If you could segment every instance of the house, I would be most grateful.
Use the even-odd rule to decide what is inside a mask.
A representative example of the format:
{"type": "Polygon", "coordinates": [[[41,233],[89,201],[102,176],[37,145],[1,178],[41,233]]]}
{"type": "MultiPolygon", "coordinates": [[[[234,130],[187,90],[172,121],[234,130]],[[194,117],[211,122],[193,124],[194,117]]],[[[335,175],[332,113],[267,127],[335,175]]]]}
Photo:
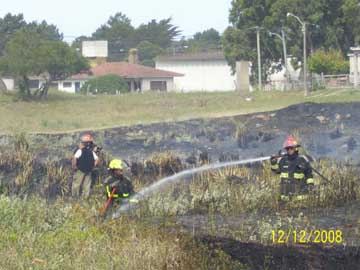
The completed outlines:
{"type": "Polygon", "coordinates": [[[6,77],[0,77],[0,91],[11,91],[15,90],[15,81],[13,77],[8,76],[6,77]]]}
{"type": "Polygon", "coordinates": [[[184,76],[174,78],[174,86],[175,90],[184,92],[201,91],[232,91],[236,89],[236,75],[233,74],[231,68],[228,64],[222,51],[214,51],[210,52],[186,53],[178,53],[171,55],[165,55],[159,56],[156,60],[156,68],[184,74],[184,76]]]}
{"type": "MultiPolygon", "coordinates": [[[[0,77],[0,90],[5,91],[13,91],[19,88],[16,81],[14,77],[10,76],[5,76],[7,77],[0,77]]],[[[44,77],[38,76],[29,76],[29,86],[31,90],[35,90],[40,88],[46,82],[44,77]]]]}
{"type": "Polygon", "coordinates": [[[136,64],[125,62],[108,62],[97,65],[91,68],[89,72],[76,74],[66,79],[67,80],[58,81],[58,90],[71,93],[75,93],[79,92],[82,86],[90,79],[111,74],[117,75],[125,79],[127,82],[131,91],[147,91],[152,90],[169,91],[174,90],[174,78],[183,76],[183,74],[153,68],[136,64]]]}

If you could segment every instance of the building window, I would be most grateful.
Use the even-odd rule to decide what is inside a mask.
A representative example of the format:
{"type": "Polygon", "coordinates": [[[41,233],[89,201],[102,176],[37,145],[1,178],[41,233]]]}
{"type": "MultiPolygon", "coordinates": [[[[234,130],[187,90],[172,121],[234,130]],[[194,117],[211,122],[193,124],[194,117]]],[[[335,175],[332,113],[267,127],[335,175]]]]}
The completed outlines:
{"type": "Polygon", "coordinates": [[[72,86],[72,82],[63,82],[63,87],[66,88],[71,88],[72,86]]]}
{"type": "Polygon", "coordinates": [[[150,88],[151,90],[155,90],[166,91],[167,89],[167,82],[165,81],[151,81],[150,84],[150,88]]]}
{"type": "Polygon", "coordinates": [[[34,89],[38,89],[39,87],[39,80],[29,80],[29,88],[34,89]]]}

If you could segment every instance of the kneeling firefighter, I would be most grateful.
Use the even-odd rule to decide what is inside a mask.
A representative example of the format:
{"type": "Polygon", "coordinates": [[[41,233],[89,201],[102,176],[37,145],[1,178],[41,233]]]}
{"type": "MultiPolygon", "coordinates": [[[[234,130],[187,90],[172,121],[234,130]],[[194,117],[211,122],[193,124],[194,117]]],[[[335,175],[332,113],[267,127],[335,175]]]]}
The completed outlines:
{"type": "Polygon", "coordinates": [[[106,195],[108,200],[115,201],[119,201],[127,198],[134,193],[133,186],[129,179],[124,176],[124,171],[127,167],[126,163],[119,159],[114,159],[110,161],[108,169],[110,173],[109,177],[105,179],[104,183],[106,190],[106,195]]]}
{"type": "Polygon", "coordinates": [[[271,170],[276,173],[280,175],[281,180],[280,185],[280,199],[283,201],[296,200],[300,200],[304,199],[309,192],[313,190],[314,185],[314,181],[311,167],[309,161],[307,157],[299,154],[299,145],[295,138],[289,136],[284,143],[284,148],[286,151],[285,155],[276,156],[272,156],[270,160],[271,164],[271,170]]]}

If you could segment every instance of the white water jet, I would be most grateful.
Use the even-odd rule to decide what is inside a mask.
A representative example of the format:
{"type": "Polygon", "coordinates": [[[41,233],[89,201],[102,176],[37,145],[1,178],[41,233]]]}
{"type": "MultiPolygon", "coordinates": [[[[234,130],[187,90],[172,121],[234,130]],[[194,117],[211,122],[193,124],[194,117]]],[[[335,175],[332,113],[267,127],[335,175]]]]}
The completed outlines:
{"type": "Polygon", "coordinates": [[[153,192],[161,188],[165,185],[170,183],[174,183],[184,177],[205,171],[227,167],[237,165],[241,165],[258,162],[268,160],[270,159],[270,156],[266,157],[262,157],[244,160],[226,162],[218,163],[211,164],[204,166],[183,171],[162,179],[143,189],[131,197],[113,214],[112,218],[118,218],[121,212],[125,212],[130,210],[136,206],[136,203],[131,203],[132,200],[137,200],[139,201],[144,199],[150,195],[153,192]]]}

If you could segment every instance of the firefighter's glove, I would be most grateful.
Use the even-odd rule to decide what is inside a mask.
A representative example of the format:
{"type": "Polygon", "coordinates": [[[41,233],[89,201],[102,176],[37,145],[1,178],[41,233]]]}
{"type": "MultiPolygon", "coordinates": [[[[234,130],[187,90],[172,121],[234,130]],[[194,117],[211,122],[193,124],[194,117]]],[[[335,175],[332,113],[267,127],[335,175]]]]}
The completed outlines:
{"type": "Polygon", "coordinates": [[[271,155],[270,160],[271,165],[276,165],[277,163],[278,158],[276,156],[272,156],[271,155]]]}
{"type": "Polygon", "coordinates": [[[307,187],[309,192],[313,192],[315,189],[314,184],[308,184],[307,187]]]}

